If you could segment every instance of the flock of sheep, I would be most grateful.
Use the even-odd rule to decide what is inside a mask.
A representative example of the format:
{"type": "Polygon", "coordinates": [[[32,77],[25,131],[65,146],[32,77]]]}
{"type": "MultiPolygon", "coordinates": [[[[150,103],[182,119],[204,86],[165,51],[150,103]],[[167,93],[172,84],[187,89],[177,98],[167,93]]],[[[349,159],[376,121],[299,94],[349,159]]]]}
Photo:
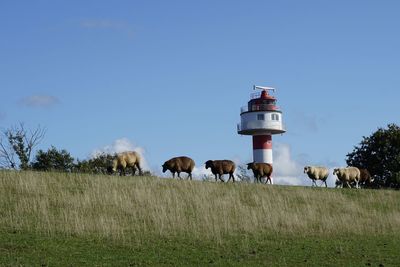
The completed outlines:
{"type": "MultiPolygon", "coordinates": [[[[118,153],[107,170],[109,174],[119,171],[120,175],[125,175],[125,171],[127,168],[131,168],[134,176],[137,168],[139,170],[139,174],[142,175],[141,162],[141,157],[137,152],[133,151],[118,153]]],[[[192,172],[196,163],[191,158],[184,156],[180,157],[175,157],[167,160],[162,166],[164,174],[168,169],[175,179],[175,173],[177,173],[179,178],[182,171],[188,173],[188,179],[192,179],[192,172]]],[[[225,174],[229,174],[228,183],[231,179],[235,183],[235,178],[234,173],[236,169],[236,166],[234,162],[230,160],[209,160],[205,162],[205,168],[208,169],[210,168],[215,177],[215,180],[219,179],[223,182],[222,176],[225,174]]],[[[265,163],[249,163],[247,169],[252,170],[257,181],[261,182],[261,178],[266,177],[271,183],[271,175],[273,170],[272,165],[265,163]]]]}
{"type": "MultiPolygon", "coordinates": [[[[344,168],[335,168],[333,174],[337,176],[336,187],[354,187],[359,188],[361,184],[367,184],[372,182],[371,176],[367,170],[354,167],[348,167],[344,168]]],[[[125,175],[126,168],[131,168],[133,171],[133,176],[138,168],[140,176],[142,174],[141,163],[141,157],[136,151],[129,151],[117,154],[107,170],[111,174],[119,171],[120,175],[125,175]]],[[[180,178],[180,173],[184,172],[188,174],[187,179],[192,179],[192,172],[196,163],[191,158],[184,156],[176,157],[167,160],[162,166],[164,174],[168,169],[175,179],[175,172],[180,178]]],[[[228,183],[231,179],[235,183],[234,171],[235,173],[236,166],[234,162],[230,160],[209,160],[205,162],[205,169],[210,168],[215,177],[215,181],[219,180],[224,181],[221,177],[225,174],[229,174],[228,183]]],[[[262,178],[266,178],[266,183],[271,182],[271,177],[273,170],[272,165],[267,163],[253,163],[247,163],[247,169],[253,171],[256,182],[261,182],[262,178]]],[[[307,166],[304,167],[304,171],[312,181],[312,185],[317,186],[316,181],[321,180],[325,185],[327,187],[326,181],[329,175],[329,170],[325,167],[307,166]]]]}
{"type": "MultiPolygon", "coordinates": [[[[335,168],[332,174],[337,176],[336,187],[353,187],[360,188],[361,185],[369,185],[373,181],[371,176],[368,170],[355,167],[346,167],[344,168],[335,168]]],[[[304,167],[304,171],[313,182],[313,185],[317,185],[315,180],[321,180],[325,185],[327,187],[326,181],[329,175],[329,170],[325,167],[309,166],[304,167]]]]}

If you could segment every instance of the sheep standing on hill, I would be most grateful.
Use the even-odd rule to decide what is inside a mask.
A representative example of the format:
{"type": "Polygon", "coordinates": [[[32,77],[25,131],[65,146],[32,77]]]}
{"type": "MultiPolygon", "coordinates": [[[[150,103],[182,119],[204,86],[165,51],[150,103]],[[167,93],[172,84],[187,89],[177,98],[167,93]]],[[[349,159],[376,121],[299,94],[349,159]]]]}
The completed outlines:
{"type": "Polygon", "coordinates": [[[305,168],[304,166],[304,171],[312,181],[312,185],[313,185],[317,186],[316,181],[316,180],[320,180],[324,182],[322,183],[325,183],[325,187],[327,187],[327,185],[326,181],[329,175],[329,171],[326,167],[310,166],[306,166],[305,168]]]}
{"type": "Polygon", "coordinates": [[[344,186],[351,187],[351,183],[355,182],[354,183],[356,184],[356,188],[359,188],[360,175],[360,171],[358,168],[354,167],[347,167],[345,168],[335,168],[333,174],[333,175],[337,175],[338,179],[342,184],[344,186]]]}
{"type": "Polygon", "coordinates": [[[257,163],[253,162],[247,164],[247,169],[250,170],[250,168],[253,172],[256,181],[261,183],[261,178],[265,177],[267,178],[266,182],[267,184],[269,180],[271,185],[272,184],[271,177],[273,170],[273,168],[271,164],[267,163],[257,163]]]}
{"type": "Polygon", "coordinates": [[[233,161],[229,160],[207,160],[209,161],[205,162],[205,167],[206,169],[211,168],[212,173],[215,175],[215,181],[217,181],[217,176],[219,176],[218,178],[223,182],[225,181],[221,178],[223,174],[229,174],[229,176],[228,183],[231,178],[232,178],[233,182],[235,182],[235,179],[233,174],[236,168],[235,164],[233,161]]]}
{"type": "Polygon", "coordinates": [[[112,165],[107,168],[108,173],[112,174],[118,170],[119,170],[120,176],[125,175],[126,175],[126,168],[130,167],[131,169],[132,167],[133,176],[135,175],[136,169],[136,168],[139,169],[139,175],[142,175],[142,170],[140,165],[141,163],[141,157],[137,152],[133,151],[126,151],[128,152],[123,152],[116,155],[112,162],[112,165]]]}
{"type": "Polygon", "coordinates": [[[372,177],[368,170],[364,168],[359,168],[360,173],[360,177],[359,184],[362,184],[364,186],[370,186],[373,181],[372,177]]]}
{"type": "Polygon", "coordinates": [[[192,172],[195,165],[195,163],[191,158],[184,156],[180,156],[182,157],[176,157],[172,158],[167,161],[162,165],[163,169],[163,173],[164,173],[168,170],[173,174],[173,178],[175,178],[175,173],[177,173],[179,178],[181,178],[180,176],[180,172],[184,172],[188,173],[188,179],[192,180],[192,172]]]}

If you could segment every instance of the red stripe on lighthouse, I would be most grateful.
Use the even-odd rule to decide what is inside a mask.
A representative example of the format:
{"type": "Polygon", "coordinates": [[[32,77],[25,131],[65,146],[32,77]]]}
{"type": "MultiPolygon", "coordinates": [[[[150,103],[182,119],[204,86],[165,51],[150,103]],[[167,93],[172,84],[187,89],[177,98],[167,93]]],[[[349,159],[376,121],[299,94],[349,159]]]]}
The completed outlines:
{"type": "Polygon", "coordinates": [[[254,135],[253,138],[253,149],[272,149],[272,139],[271,135],[254,135]]]}

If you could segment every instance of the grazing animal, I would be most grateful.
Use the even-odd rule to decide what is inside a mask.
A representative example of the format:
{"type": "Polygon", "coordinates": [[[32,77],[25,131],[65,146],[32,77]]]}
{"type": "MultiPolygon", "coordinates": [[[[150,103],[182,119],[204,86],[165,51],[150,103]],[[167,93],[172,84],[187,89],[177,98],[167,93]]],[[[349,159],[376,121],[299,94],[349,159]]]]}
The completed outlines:
{"type": "Polygon", "coordinates": [[[269,180],[271,185],[272,184],[271,177],[273,170],[273,168],[271,164],[267,163],[257,163],[253,162],[247,164],[247,169],[250,170],[250,168],[253,172],[256,181],[261,183],[261,178],[265,177],[267,178],[266,182],[267,184],[269,180]]]}
{"type": "Polygon", "coordinates": [[[368,170],[364,168],[359,168],[360,173],[360,177],[359,184],[366,186],[370,185],[373,181],[372,177],[368,170]]]}
{"type": "Polygon", "coordinates": [[[134,177],[136,170],[136,168],[139,169],[139,175],[142,175],[142,170],[140,165],[141,163],[141,157],[137,152],[133,151],[126,151],[128,152],[117,153],[115,157],[112,162],[112,165],[107,168],[108,173],[111,174],[119,170],[120,176],[125,175],[126,175],[126,168],[130,167],[131,169],[132,167],[133,175],[134,177]]]}
{"type": "Polygon", "coordinates": [[[326,167],[312,166],[305,166],[304,169],[304,171],[312,181],[312,186],[317,186],[316,180],[322,180],[325,185],[326,188],[327,186],[327,185],[326,181],[329,175],[329,171],[326,167]]]}
{"type": "Polygon", "coordinates": [[[354,183],[356,184],[356,188],[359,188],[360,175],[360,171],[358,168],[354,167],[347,167],[345,168],[335,168],[333,172],[333,175],[337,175],[338,179],[342,184],[344,186],[351,187],[351,183],[355,182],[354,183]]]}
{"type": "Polygon", "coordinates": [[[221,178],[223,174],[229,174],[229,176],[228,183],[231,178],[232,178],[233,182],[235,182],[234,174],[233,174],[236,168],[236,166],[234,162],[230,160],[209,160],[205,162],[205,167],[206,169],[211,168],[212,173],[215,175],[215,179],[217,182],[217,176],[223,182],[225,181],[221,178]]]}
{"type": "Polygon", "coordinates": [[[188,173],[188,179],[192,180],[192,172],[195,165],[195,163],[191,158],[184,156],[180,156],[182,157],[176,157],[172,158],[167,161],[162,165],[163,169],[163,173],[164,173],[168,170],[173,174],[173,178],[175,178],[175,173],[177,173],[179,178],[181,178],[180,175],[181,172],[185,172],[188,173]]]}

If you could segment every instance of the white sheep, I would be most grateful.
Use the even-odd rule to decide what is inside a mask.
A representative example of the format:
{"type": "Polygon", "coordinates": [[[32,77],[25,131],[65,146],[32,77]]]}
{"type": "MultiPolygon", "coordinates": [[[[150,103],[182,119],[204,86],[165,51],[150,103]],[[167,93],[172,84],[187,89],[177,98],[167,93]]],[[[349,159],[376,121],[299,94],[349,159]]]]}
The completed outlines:
{"type": "Polygon", "coordinates": [[[325,167],[311,166],[307,166],[305,167],[304,168],[304,173],[307,173],[308,176],[313,182],[312,186],[313,185],[317,186],[316,181],[316,180],[320,180],[324,182],[322,183],[325,183],[325,187],[327,187],[327,185],[326,181],[329,175],[329,170],[325,167]]]}
{"type": "Polygon", "coordinates": [[[349,185],[354,182],[356,183],[356,188],[359,188],[360,175],[360,171],[358,168],[354,167],[348,167],[344,168],[335,168],[332,174],[337,176],[339,181],[344,185],[346,184],[348,187],[352,187],[349,185]]]}

